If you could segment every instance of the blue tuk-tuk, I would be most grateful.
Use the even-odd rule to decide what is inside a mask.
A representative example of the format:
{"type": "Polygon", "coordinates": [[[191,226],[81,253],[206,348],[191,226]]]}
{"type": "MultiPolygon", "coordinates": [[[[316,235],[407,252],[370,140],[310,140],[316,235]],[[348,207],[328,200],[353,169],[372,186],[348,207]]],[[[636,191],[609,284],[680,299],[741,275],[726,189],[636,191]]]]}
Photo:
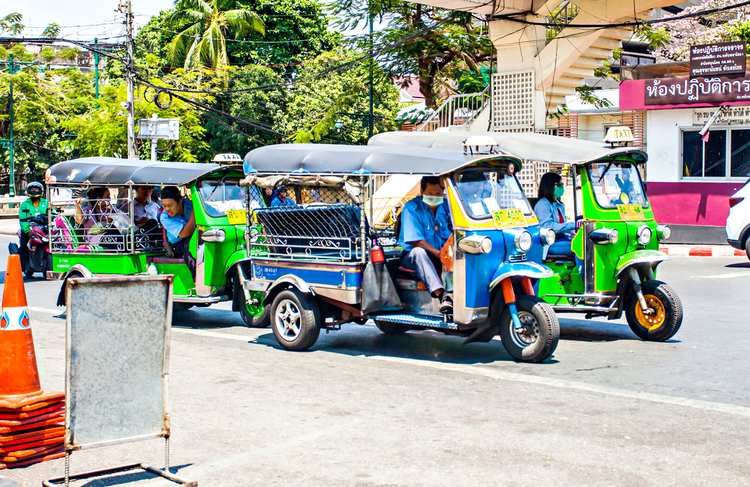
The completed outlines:
{"type": "Polygon", "coordinates": [[[253,296],[270,309],[271,326],[280,345],[287,350],[306,350],[316,342],[321,329],[338,330],[344,322],[364,324],[370,318],[386,334],[400,334],[412,329],[429,329],[466,337],[466,342],[488,341],[498,334],[513,360],[539,363],[553,354],[559,338],[559,325],[553,309],[534,294],[534,282],[552,274],[542,263],[542,245],[553,243],[555,233],[541,229],[515,174],[522,168],[520,159],[489,148],[471,148],[472,154],[425,148],[292,144],[262,147],[249,152],[244,159],[245,178],[241,184],[261,189],[247,194],[275,198],[283,185],[284,204],[268,207],[248,200],[246,244],[250,258],[242,267],[243,288],[248,297],[253,296]],[[439,305],[413,273],[399,266],[402,250],[397,243],[400,212],[406,202],[418,194],[421,176],[440,177],[450,209],[452,236],[441,254],[444,275],[453,277],[453,314],[441,314],[439,305]]]}

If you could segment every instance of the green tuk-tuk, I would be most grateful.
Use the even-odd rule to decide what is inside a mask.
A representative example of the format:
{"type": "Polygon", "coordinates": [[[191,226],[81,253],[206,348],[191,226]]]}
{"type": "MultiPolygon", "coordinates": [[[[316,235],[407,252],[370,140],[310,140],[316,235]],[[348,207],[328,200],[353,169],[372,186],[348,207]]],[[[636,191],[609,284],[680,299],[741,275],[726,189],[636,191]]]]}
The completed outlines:
{"type": "MultiPolygon", "coordinates": [[[[239,311],[245,323],[253,327],[266,327],[269,323],[267,315],[252,294],[243,290],[241,264],[248,261],[245,243],[246,217],[245,202],[249,199],[261,205],[264,199],[258,196],[248,198],[247,193],[259,189],[239,187],[239,182],[244,176],[241,166],[195,163],[158,162],[92,157],[63,162],[50,167],[47,178],[47,190],[50,197],[50,248],[53,264],[52,278],[150,274],[174,274],[174,308],[180,310],[232,300],[234,311],[239,311]],[[196,261],[196,275],[195,280],[184,260],[173,256],[160,223],[161,209],[151,205],[146,224],[135,220],[136,190],[145,187],[178,186],[185,198],[192,200],[195,214],[196,230],[191,238],[189,248],[196,261]]],[[[57,304],[64,305],[63,292],[57,304]]]]}
{"type": "Polygon", "coordinates": [[[639,338],[651,341],[666,341],[680,329],[683,316],[681,302],[676,292],[665,283],[656,279],[656,267],[670,257],[659,250],[659,241],[668,239],[671,232],[667,226],[657,224],[641,178],[641,170],[647,162],[646,152],[630,147],[610,148],[596,142],[530,133],[407,133],[380,133],[370,140],[370,145],[410,146],[462,150],[468,137],[491,138],[499,150],[523,159],[526,172],[518,174],[521,181],[537,181],[545,171],[553,170],[565,173],[572,186],[572,206],[575,220],[581,222],[570,248],[583,262],[583,273],[579,272],[573,258],[557,255],[546,255],[544,264],[553,270],[553,276],[539,280],[538,295],[550,304],[557,313],[583,313],[587,317],[604,316],[611,320],[620,318],[624,312],[629,326],[639,338]]]}

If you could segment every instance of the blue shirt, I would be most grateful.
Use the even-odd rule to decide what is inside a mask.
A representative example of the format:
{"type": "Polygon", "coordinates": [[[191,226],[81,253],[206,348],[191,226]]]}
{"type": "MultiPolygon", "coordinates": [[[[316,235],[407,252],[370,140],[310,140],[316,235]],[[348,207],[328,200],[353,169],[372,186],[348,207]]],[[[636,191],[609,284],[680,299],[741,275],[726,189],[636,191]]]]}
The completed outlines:
{"type": "Polygon", "coordinates": [[[536,214],[541,228],[551,228],[557,234],[573,230],[575,227],[575,222],[568,222],[565,213],[565,205],[558,200],[551,204],[547,198],[540,198],[533,209],[536,214]],[[559,219],[563,220],[562,224],[559,219]]]}
{"type": "Polygon", "coordinates": [[[271,207],[297,207],[297,204],[290,198],[289,197],[285,198],[283,202],[282,202],[280,198],[276,197],[275,196],[271,202],[271,207]]]}
{"type": "Polygon", "coordinates": [[[184,198],[182,199],[184,211],[184,216],[177,214],[173,217],[171,217],[164,211],[161,215],[160,219],[162,224],[166,231],[167,237],[170,243],[174,244],[184,239],[178,235],[187,223],[193,210],[193,205],[191,200],[184,198]]]}
{"type": "Polygon", "coordinates": [[[448,204],[446,200],[438,207],[434,215],[431,209],[422,201],[422,196],[418,196],[405,204],[401,216],[401,228],[398,241],[400,246],[408,253],[414,246],[409,243],[423,240],[439,251],[451,235],[450,217],[448,204]]]}

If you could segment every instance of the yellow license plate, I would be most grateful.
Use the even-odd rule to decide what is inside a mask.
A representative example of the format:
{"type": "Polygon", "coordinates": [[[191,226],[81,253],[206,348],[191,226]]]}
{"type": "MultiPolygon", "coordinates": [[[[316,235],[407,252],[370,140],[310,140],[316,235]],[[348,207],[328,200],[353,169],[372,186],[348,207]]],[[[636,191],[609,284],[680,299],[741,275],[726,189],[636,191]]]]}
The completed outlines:
{"type": "Polygon", "coordinates": [[[235,225],[239,225],[246,224],[246,210],[228,210],[227,213],[228,220],[230,224],[235,225]]]}
{"type": "Polygon", "coordinates": [[[620,215],[622,221],[626,221],[643,220],[644,218],[642,206],[639,204],[625,204],[616,206],[620,215]]]}
{"type": "Polygon", "coordinates": [[[492,213],[495,225],[498,229],[522,226],[526,226],[526,222],[523,213],[520,209],[506,209],[502,210],[497,210],[492,213]]]}

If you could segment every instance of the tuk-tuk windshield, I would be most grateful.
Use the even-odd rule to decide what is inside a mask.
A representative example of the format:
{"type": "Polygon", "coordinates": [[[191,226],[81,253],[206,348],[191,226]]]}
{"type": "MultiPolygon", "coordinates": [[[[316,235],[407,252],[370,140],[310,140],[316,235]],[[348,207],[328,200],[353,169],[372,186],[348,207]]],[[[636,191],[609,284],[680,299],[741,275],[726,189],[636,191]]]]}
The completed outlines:
{"type": "Polygon", "coordinates": [[[516,178],[498,170],[474,169],[456,174],[454,178],[460,197],[466,210],[472,218],[477,219],[491,218],[492,212],[503,209],[514,208],[519,209],[526,215],[531,215],[532,211],[525,194],[516,178]]]}
{"type": "Polygon", "coordinates": [[[611,165],[607,163],[598,163],[589,165],[588,169],[597,203],[604,209],[612,209],[623,204],[638,204],[645,208],[649,205],[637,168],[634,164],[616,162],[611,165]]]}
{"type": "Polygon", "coordinates": [[[239,186],[239,179],[227,179],[221,180],[204,180],[199,183],[199,191],[207,212],[209,215],[214,217],[225,216],[229,210],[240,210],[244,209],[245,201],[245,189],[239,186]]]}

